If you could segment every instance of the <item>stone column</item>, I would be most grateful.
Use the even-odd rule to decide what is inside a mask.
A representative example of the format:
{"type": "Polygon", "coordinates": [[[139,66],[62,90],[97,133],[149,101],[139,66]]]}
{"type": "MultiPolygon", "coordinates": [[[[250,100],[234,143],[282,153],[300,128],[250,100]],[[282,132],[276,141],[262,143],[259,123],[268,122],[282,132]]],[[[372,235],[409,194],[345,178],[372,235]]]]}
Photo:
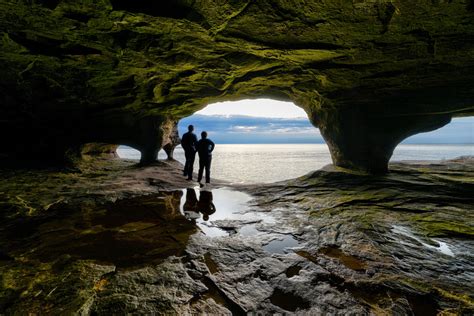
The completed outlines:
{"type": "Polygon", "coordinates": [[[150,116],[139,119],[137,123],[137,134],[133,137],[136,143],[136,148],[141,152],[141,156],[140,163],[144,165],[152,163],[156,161],[158,157],[158,153],[161,148],[163,140],[163,134],[162,125],[164,121],[163,117],[159,116],[150,116]]]}
{"type": "Polygon", "coordinates": [[[175,150],[176,146],[180,144],[180,139],[178,129],[178,120],[170,119],[162,126],[164,136],[163,138],[163,142],[162,146],[167,155],[167,159],[169,160],[173,160],[174,148],[175,150]]]}
{"type": "Polygon", "coordinates": [[[356,106],[345,106],[343,107],[316,111],[313,115],[312,120],[319,128],[329,147],[334,165],[344,168],[361,171],[373,174],[382,174],[388,172],[388,163],[396,146],[407,137],[423,132],[435,130],[449,123],[451,119],[450,114],[427,114],[423,115],[385,114],[370,107],[356,106]]]}

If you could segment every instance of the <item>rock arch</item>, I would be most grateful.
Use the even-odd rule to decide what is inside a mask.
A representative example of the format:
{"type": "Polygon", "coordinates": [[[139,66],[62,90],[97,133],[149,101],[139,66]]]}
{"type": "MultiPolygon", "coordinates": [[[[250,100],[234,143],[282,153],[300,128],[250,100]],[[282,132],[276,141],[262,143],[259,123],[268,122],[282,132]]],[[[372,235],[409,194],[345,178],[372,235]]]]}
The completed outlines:
{"type": "Polygon", "coordinates": [[[474,79],[474,18],[471,1],[429,1],[423,0],[375,1],[286,1],[280,0],[236,1],[179,1],[179,8],[153,6],[148,13],[150,1],[141,0],[139,7],[128,8],[123,1],[23,1],[0,2],[0,66],[2,70],[0,81],[0,133],[3,139],[0,155],[3,160],[16,161],[33,155],[47,161],[62,161],[67,151],[87,143],[127,144],[141,151],[144,164],[153,161],[163,145],[171,154],[177,140],[171,133],[177,121],[212,102],[245,98],[270,97],[291,101],[305,109],[314,125],[319,127],[330,148],[334,163],[342,167],[377,173],[386,172],[388,160],[395,146],[407,136],[444,126],[453,116],[474,115],[474,79]]]}

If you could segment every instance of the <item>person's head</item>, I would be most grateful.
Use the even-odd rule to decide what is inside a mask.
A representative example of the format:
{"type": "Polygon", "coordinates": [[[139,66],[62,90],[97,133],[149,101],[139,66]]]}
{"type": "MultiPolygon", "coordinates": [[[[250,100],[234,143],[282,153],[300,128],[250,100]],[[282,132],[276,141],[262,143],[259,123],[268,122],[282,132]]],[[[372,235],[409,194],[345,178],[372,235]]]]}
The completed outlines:
{"type": "Polygon", "coordinates": [[[204,139],[208,138],[207,137],[207,133],[208,132],[204,131],[201,133],[201,137],[204,139]]]}
{"type": "Polygon", "coordinates": [[[193,125],[189,125],[188,127],[188,131],[191,132],[194,130],[194,126],[193,125]]]}

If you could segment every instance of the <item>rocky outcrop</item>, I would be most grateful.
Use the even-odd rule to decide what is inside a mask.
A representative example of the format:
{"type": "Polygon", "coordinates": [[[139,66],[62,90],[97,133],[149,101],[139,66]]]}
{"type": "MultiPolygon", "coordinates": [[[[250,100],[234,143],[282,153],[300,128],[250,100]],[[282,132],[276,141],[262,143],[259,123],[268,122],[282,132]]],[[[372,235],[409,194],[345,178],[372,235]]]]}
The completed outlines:
{"type": "Polygon", "coordinates": [[[195,188],[182,189],[187,183],[175,161],[161,161],[155,166],[138,167],[130,161],[106,161],[102,166],[97,162],[81,172],[50,170],[0,170],[0,310],[6,314],[131,314],[227,315],[266,314],[339,315],[472,315],[474,311],[474,225],[473,211],[474,158],[434,163],[391,164],[392,172],[388,175],[365,176],[343,172],[327,167],[299,178],[273,184],[221,188],[214,185],[212,191],[199,191],[199,203],[204,192],[213,197],[214,210],[205,221],[198,216],[190,216],[197,201],[195,188]]]}
{"type": "Polygon", "coordinates": [[[161,147],[163,148],[166,153],[168,160],[173,159],[173,155],[175,147],[181,143],[181,142],[178,130],[178,121],[172,121],[170,120],[169,122],[162,127],[165,137],[163,137],[163,142],[161,147]]]}
{"type": "Polygon", "coordinates": [[[155,160],[157,151],[164,146],[171,158],[175,141],[170,141],[171,124],[215,101],[268,97],[292,101],[306,110],[310,119],[321,131],[329,146],[335,165],[372,172],[385,172],[394,147],[407,136],[441,127],[454,116],[473,115],[474,43],[474,15],[471,1],[388,0],[376,1],[294,1],[272,0],[246,1],[174,1],[170,3],[143,0],[131,2],[123,0],[80,1],[62,0],[21,1],[3,0],[0,4],[0,66],[2,70],[0,89],[2,147],[0,155],[4,160],[19,162],[30,159],[56,162],[64,160],[65,153],[86,143],[127,144],[141,151],[144,164],[155,160]]]}

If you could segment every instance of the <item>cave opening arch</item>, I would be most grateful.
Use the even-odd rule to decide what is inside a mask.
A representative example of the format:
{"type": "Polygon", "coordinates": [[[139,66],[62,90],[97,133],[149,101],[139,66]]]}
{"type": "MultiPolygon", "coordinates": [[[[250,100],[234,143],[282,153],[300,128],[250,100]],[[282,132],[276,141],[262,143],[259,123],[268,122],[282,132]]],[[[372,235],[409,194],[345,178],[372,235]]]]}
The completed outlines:
{"type": "Polygon", "coordinates": [[[455,159],[463,157],[474,156],[474,117],[454,117],[450,123],[442,127],[429,132],[417,134],[407,138],[397,145],[390,160],[391,162],[402,161],[437,161],[455,159]]]}
{"type": "MultiPolygon", "coordinates": [[[[216,144],[211,172],[215,178],[234,182],[246,183],[251,182],[273,182],[298,177],[332,162],[331,161],[329,150],[318,130],[310,121],[307,113],[293,102],[262,98],[223,102],[211,103],[201,110],[180,120],[178,124],[178,130],[181,137],[187,130],[189,125],[194,125],[196,137],[200,138],[200,133],[205,130],[216,144]]],[[[178,159],[184,159],[182,149],[178,147],[176,155],[178,159]]],[[[197,158],[194,167],[195,173],[198,168],[197,158]]]]}
{"type": "MultiPolygon", "coordinates": [[[[213,178],[229,180],[236,182],[259,182],[259,175],[266,174],[265,182],[272,182],[298,177],[331,163],[329,150],[324,140],[316,127],[311,122],[307,112],[293,102],[280,98],[276,99],[262,98],[243,98],[236,101],[210,102],[200,110],[184,117],[177,122],[171,134],[165,137],[163,142],[168,144],[161,146],[157,156],[159,160],[174,158],[184,164],[184,152],[180,146],[176,147],[190,124],[195,126],[195,133],[199,140],[201,131],[206,130],[217,145],[213,161],[213,178]],[[273,158],[271,164],[261,164],[266,155],[273,158]],[[286,175],[281,173],[280,169],[285,169],[286,175]],[[245,174],[245,179],[239,176],[245,174]],[[263,166],[263,170],[257,170],[263,166]]],[[[143,152],[133,146],[119,146],[118,153],[121,158],[136,159],[143,159],[143,152]]],[[[194,172],[198,171],[198,159],[195,160],[194,172]]]]}
{"type": "MultiPolygon", "coordinates": [[[[213,169],[218,169],[217,173],[213,172],[215,177],[239,182],[239,177],[235,174],[244,176],[252,182],[260,174],[271,174],[275,170],[285,168],[289,175],[283,177],[267,177],[268,182],[273,182],[299,176],[333,162],[328,147],[315,127],[309,123],[308,119],[301,117],[297,120],[291,119],[273,118],[244,116],[235,118],[228,111],[223,104],[212,103],[204,109],[213,108],[219,111],[208,111],[207,115],[202,115],[199,111],[192,115],[175,122],[175,134],[173,142],[171,137],[165,139],[158,156],[161,160],[173,158],[173,153],[188,125],[193,123],[197,137],[202,130],[209,130],[210,137],[216,141],[220,157],[216,157],[213,163],[213,169]],[[258,156],[263,157],[267,154],[275,163],[274,153],[284,154],[274,167],[271,163],[262,165],[267,170],[255,170],[262,166],[261,162],[251,159],[258,156]],[[288,134],[288,130],[296,129],[313,130],[315,135],[303,135],[307,138],[295,139],[295,135],[288,134]],[[280,137],[280,142],[267,137],[276,130],[278,132],[284,131],[288,137],[281,142],[281,135],[275,135],[280,137]],[[295,156],[287,155],[293,150],[303,160],[296,163],[283,164],[285,159],[294,160],[295,156]],[[313,148],[303,148],[300,143],[312,143],[313,148]],[[284,143],[294,145],[286,148],[287,152],[280,146],[284,143]],[[263,130],[266,134],[264,138],[255,138],[263,130]],[[228,156],[235,156],[230,161],[228,156]],[[270,147],[268,143],[274,143],[270,147]]],[[[396,146],[389,160],[393,162],[405,160],[434,160],[451,159],[460,156],[472,156],[474,152],[474,118],[470,117],[455,118],[445,126],[426,133],[419,133],[406,139],[396,146]]],[[[118,145],[98,144],[87,144],[83,149],[83,153],[87,154],[102,153],[111,157],[118,145]]],[[[119,157],[139,160],[142,156],[140,150],[121,146],[117,149],[119,157]]],[[[178,145],[174,159],[184,163],[184,152],[178,145]]],[[[247,100],[257,105],[263,103],[261,99],[247,100]]],[[[290,109],[297,109],[294,104],[287,102],[290,109]]],[[[195,171],[198,169],[196,160],[195,171]]]]}

